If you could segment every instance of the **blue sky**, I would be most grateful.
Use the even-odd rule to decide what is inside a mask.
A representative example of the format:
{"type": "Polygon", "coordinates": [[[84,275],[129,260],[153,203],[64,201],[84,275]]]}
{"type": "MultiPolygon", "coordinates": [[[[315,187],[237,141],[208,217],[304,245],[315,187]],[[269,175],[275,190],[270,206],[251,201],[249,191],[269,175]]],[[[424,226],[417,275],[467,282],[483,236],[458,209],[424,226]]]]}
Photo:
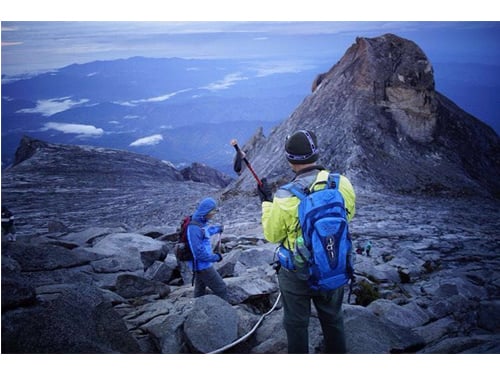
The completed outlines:
{"type": "Polygon", "coordinates": [[[444,58],[476,61],[481,60],[498,62],[499,48],[499,23],[475,22],[459,22],[494,20],[491,0],[477,0],[469,4],[464,2],[440,8],[435,0],[422,0],[412,6],[402,7],[399,0],[333,1],[329,0],[289,1],[255,0],[248,2],[225,0],[187,0],[163,4],[155,0],[90,2],[59,0],[17,0],[1,4],[2,46],[1,62],[2,74],[11,75],[59,68],[70,64],[135,56],[199,58],[227,58],[236,57],[266,61],[266,68],[282,68],[288,63],[288,69],[315,64],[322,60],[335,63],[358,36],[372,37],[391,32],[414,41],[419,44],[431,60],[444,58]]]}
{"type": "Polygon", "coordinates": [[[2,21],[2,74],[11,75],[56,69],[70,64],[130,57],[134,56],[200,58],[245,58],[265,62],[265,69],[299,69],[324,61],[334,64],[354,41],[357,36],[372,37],[390,32],[414,41],[423,49],[432,62],[481,62],[489,64],[498,64],[500,60],[500,22],[449,21],[445,22],[360,21],[302,22],[251,22],[156,22],[140,21],[136,22],[114,21],[101,22],[91,21],[76,22],[64,21],[2,21]]]}

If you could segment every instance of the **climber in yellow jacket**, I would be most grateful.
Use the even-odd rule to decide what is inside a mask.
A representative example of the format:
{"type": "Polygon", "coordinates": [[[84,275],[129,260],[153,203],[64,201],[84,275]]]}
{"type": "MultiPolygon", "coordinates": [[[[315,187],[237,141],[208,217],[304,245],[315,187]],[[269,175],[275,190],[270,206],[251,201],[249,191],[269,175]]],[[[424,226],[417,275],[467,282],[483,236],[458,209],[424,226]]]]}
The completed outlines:
{"type": "MultiPolygon", "coordinates": [[[[281,266],[278,272],[278,280],[283,300],[284,314],[284,325],[287,336],[289,353],[309,353],[308,327],[311,310],[311,300],[315,305],[322,328],[326,353],[346,353],[343,317],[342,312],[343,288],[330,291],[317,291],[310,288],[306,280],[300,279],[296,273],[281,266]]],[[[262,223],[264,235],[267,240],[274,243],[279,243],[290,250],[294,249],[296,238],[301,235],[298,223],[298,209],[299,199],[287,190],[278,189],[273,197],[271,189],[266,179],[262,179],[263,184],[258,186],[258,192],[262,202],[262,223]]],[[[303,187],[310,187],[317,181],[326,180],[329,171],[317,164],[319,153],[316,136],[312,131],[300,130],[287,138],[285,146],[285,153],[290,166],[295,173],[294,184],[298,184],[303,187]]],[[[339,190],[344,199],[348,222],[355,216],[355,192],[348,178],[340,175],[339,190]]]]}

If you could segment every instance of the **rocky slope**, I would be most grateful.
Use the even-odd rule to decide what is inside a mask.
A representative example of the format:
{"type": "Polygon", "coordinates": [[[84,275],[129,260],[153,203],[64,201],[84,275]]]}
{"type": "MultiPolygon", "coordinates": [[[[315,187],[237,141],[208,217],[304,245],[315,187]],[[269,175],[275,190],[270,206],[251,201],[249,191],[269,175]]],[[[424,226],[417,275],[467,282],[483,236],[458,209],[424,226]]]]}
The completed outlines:
{"type": "Polygon", "coordinates": [[[142,155],[118,150],[93,147],[53,144],[24,136],[17,151],[14,166],[5,170],[2,175],[2,202],[16,211],[18,231],[27,234],[47,231],[48,222],[59,222],[73,229],[84,228],[94,225],[132,225],[159,224],[166,218],[177,219],[180,211],[187,214],[194,209],[197,200],[216,191],[231,181],[229,177],[204,165],[196,164],[182,171],[177,170],[169,163],[142,155]],[[188,172],[185,178],[182,174],[193,169],[197,171],[196,182],[192,181],[188,172]],[[140,223],[129,218],[142,216],[143,209],[149,212],[149,217],[143,217],[140,223]]]}
{"type": "MultiPolygon", "coordinates": [[[[199,353],[216,351],[248,333],[263,314],[269,311],[279,296],[276,275],[270,264],[274,258],[274,244],[265,243],[260,226],[258,197],[226,198],[216,221],[224,224],[224,260],[216,265],[229,288],[229,304],[212,295],[193,300],[193,288],[189,282],[183,285],[172,248],[176,228],[170,225],[148,226],[136,231],[121,227],[99,226],[77,231],[63,230],[32,236],[23,236],[15,243],[2,242],[2,353],[199,353]]],[[[355,246],[362,246],[369,240],[373,246],[370,256],[357,254],[355,265],[357,280],[350,303],[345,298],[344,309],[348,353],[500,353],[500,328],[497,317],[500,312],[500,266],[497,254],[500,212],[498,201],[475,200],[473,205],[467,199],[415,198],[377,194],[359,194],[358,212],[351,226],[355,246]]],[[[282,324],[282,308],[279,300],[275,308],[262,322],[251,337],[226,351],[230,353],[286,353],[286,339],[282,324]]],[[[322,352],[322,337],[315,312],[311,321],[311,352],[322,352]]],[[[150,214],[144,209],[141,216],[150,214]]]]}
{"type": "MultiPolygon", "coordinates": [[[[326,167],[346,174],[358,189],[411,193],[476,195],[481,194],[500,196],[500,138],[490,127],[463,111],[435,89],[432,65],[422,50],[414,43],[390,34],[375,38],[358,38],[338,63],[315,80],[314,90],[289,117],[266,137],[259,133],[245,146],[249,151],[253,150],[252,165],[259,174],[279,183],[281,175],[291,176],[283,152],[283,147],[286,136],[301,128],[314,131],[318,136],[321,153],[320,162],[326,167]]],[[[256,184],[249,173],[234,184],[239,189],[252,190],[256,184]]]]}

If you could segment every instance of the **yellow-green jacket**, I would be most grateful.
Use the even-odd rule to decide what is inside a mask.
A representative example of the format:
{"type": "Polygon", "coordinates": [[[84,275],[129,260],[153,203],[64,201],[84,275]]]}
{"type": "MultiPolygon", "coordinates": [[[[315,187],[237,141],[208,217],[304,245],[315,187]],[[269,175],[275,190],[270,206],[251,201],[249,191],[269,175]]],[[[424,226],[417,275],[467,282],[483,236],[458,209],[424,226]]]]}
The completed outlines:
{"type": "MultiPolygon", "coordinates": [[[[264,236],[269,242],[276,243],[282,243],[288,250],[293,250],[296,238],[302,234],[298,222],[298,210],[299,198],[288,191],[283,189],[278,189],[273,198],[273,202],[264,201],[262,204],[262,223],[264,236]]],[[[345,206],[347,210],[347,218],[349,222],[355,216],[355,192],[350,182],[347,177],[340,175],[339,190],[344,198],[345,206]]],[[[304,187],[311,187],[315,182],[322,181],[326,181],[328,176],[328,171],[323,169],[319,170],[317,168],[297,174],[293,182],[299,184],[304,187]]]]}

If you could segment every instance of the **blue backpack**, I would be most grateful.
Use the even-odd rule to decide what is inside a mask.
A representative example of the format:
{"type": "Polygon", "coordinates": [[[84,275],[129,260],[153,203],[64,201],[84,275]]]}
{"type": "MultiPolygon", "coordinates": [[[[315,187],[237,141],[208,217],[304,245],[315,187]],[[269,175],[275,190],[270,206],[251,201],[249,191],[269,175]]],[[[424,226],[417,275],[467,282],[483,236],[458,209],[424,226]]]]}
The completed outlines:
{"type": "Polygon", "coordinates": [[[352,262],[352,242],[350,237],[346,210],[343,197],[338,189],[340,178],[339,174],[329,173],[327,181],[318,181],[309,188],[302,188],[292,182],[282,187],[299,198],[298,215],[299,222],[302,232],[303,242],[305,246],[305,250],[297,249],[294,259],[299,255],[302,259],[307,279],[310,287],[315,290],[334,290],[348,284],[350,280],[354,280],[354,272],[352,262]],[[319,185],[326,185],[322,190],[315,190],[319,185]]]}

